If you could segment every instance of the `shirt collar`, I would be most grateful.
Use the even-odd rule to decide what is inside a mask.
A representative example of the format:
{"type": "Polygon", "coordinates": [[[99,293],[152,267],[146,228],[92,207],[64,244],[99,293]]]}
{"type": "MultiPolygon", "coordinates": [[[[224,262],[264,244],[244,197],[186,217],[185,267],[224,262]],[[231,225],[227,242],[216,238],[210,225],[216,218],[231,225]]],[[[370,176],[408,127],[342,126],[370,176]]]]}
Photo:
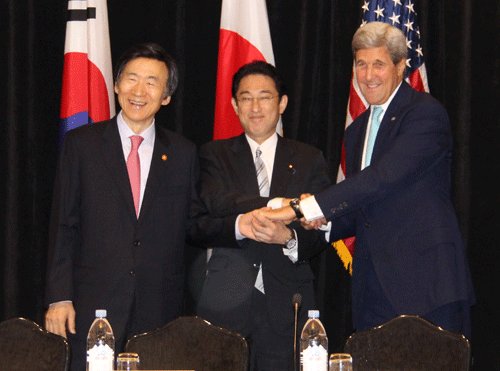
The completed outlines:
{"type": "Polygon", "coordinates": [[[381,120],[388,107],[392,101],[397,92],[400,88],[402,83],[402,80],[399,85],[397,87],[393,92],[387,101],[380,105],[372,105],[371,108],[371,113],[373,113],[373,107],[375,107],[377,106],[382,108],[382,115],[380,118],[381,120]]]}
{"type": "Polygon", "coordinates": [[[278,140],[278,136],[275,132],[274,134],[263,142],[264,143],[259,144],[248,136],[246,133],[245,136],[250,146],[252,152],[255,156],[256,148],[260,148],[263,153],[270,153],[271,151],[275,152],[274,151],[277,145],[278,140]]]}
{"type": "Polygon", "coordinates": [[[121,110],[117,116],[117,123],[118,129],[122,143],[130,143],[129,137],[135,135],[140,135],[144,139],[142,144],[153,145],[154,141],[155,131],[155,119],[153,119],[151,125],[139,134],[134,133],[126,123],[123,117],[122,111],[121,110]]]}

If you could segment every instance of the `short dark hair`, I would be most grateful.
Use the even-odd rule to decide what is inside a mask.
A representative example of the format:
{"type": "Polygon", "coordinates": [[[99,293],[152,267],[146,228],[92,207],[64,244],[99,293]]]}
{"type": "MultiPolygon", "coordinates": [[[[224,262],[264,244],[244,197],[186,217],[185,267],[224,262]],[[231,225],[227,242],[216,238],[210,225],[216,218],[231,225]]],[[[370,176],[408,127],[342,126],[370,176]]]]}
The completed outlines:
{"type": "Polygon", "coordinates": [[[136,44],[124,52],[117,62],[115,70],[115,83],[118,82],[125,67],[132,60],[139,58],[145,58],[154,59],[165,63],[168,71],[168,77],[165,90],[165,96],[172,96],[176,89],[178,84],[178,69],[174,58],[167,53],[160,45],[151,42],[149,43],[136,44]]]}
{"type": "Polygon", "coordinates": [[[274,81],[276,89],[280,98],[286,93],[286,89],[284,84],[275,67],[271,64],[264,61],[254,61],[240,67],[233,77],[232,84],[232,96],[235,100],[237,98],[236,96],[241,80],[245,77],[249,75],[262,75],[270,77],[274,81]]]}

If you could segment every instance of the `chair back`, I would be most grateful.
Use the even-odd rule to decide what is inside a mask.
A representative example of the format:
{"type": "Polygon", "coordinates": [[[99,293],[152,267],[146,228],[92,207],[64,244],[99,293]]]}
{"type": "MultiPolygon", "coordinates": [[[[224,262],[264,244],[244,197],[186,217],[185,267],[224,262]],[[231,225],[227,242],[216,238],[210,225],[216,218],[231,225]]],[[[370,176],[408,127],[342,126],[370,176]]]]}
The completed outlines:
{"type": "Polygon", "coordinates": [[[219,371],[223,370],[244,371],[248,370],[249,352],[246,340],[239,334],[213,325],[207,321],[197,316],[186,316],[175,319],[162,327],[145,333],[136,335],[127,341],[125,351],[139,353],[141,369],[177,369],[203,371],[219,371]]]}
{"type": "Polygon", "coordinates": [[[418,316],[412,315],[401,315],[380,326],[367,330],[353,333],[346,341],[344,351],[352,355],[354,369],[358,371],[369,370],[423,370],[427,371],[438,370],[469,370],[470,364],[470,343],[463,335],[445,330],[418,316]]]}
{"type": "Polygon", "coordinates": [[[64,337],[50,333],[31,320],[20,317],[9,319],[0,323],[0,369],[11,371],[67,371],[69,368],[69,345],[67,341],[64,337]]]}

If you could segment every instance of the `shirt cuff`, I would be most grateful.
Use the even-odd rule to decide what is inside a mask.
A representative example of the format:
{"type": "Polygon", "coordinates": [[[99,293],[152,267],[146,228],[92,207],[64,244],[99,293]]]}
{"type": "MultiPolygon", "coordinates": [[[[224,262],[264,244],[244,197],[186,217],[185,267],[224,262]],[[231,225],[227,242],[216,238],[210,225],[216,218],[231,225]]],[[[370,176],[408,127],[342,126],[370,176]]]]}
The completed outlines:
{"type": "Polygon", "coordinates": [[[324,224],[319,227],[319,231],[320,230],[325,232],[325,238],[326,242],[329,242],[330,235],[331,231],[332,223],[330,220],[325,226],[324,224]]]}
{"type": "Polygon", "coordinates": [[[315,220],[324,217],[324,216],[321,209],[316,201],[314,196],[311,196],[300,200],[300,208],[306,220],[309,221],[315,220]]]}
{"type": "Polygon", "coordinates": [[[244,237],[240,232],[239,227],[239,223],[238,223],[240,218],[242,214],[241,214],[237,216],[235,223],[235,236],[236,240],[241,240],[245,239],[245,235],[244,237]]]}

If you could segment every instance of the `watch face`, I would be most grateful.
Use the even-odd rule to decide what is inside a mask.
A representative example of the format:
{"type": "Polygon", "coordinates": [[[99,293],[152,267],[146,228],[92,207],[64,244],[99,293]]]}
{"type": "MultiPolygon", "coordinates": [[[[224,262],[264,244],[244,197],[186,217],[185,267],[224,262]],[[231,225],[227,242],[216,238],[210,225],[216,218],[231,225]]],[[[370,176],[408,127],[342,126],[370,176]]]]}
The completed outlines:
{"type": "Polygon", "coordinates": [[[295,248],[297,244],[297,240],[294,238],[293,238],[288,241],[287,240],[286,247],[288,249],[290,249],[295,248]]]}

